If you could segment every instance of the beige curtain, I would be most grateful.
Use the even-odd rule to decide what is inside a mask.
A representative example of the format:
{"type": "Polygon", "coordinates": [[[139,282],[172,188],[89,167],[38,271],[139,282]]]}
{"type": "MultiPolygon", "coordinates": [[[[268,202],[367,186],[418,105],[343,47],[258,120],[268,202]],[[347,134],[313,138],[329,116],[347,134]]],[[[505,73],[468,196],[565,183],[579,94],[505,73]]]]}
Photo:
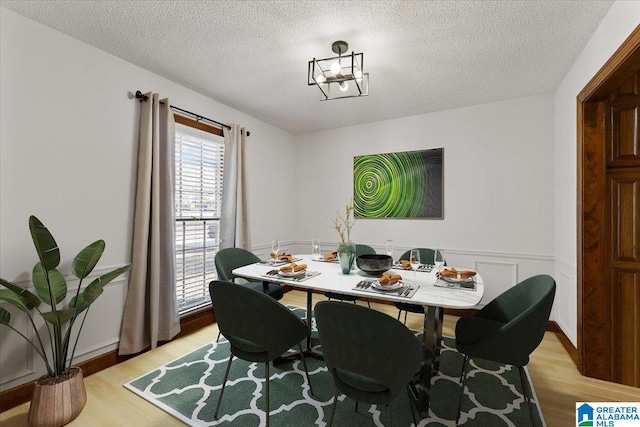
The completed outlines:
{"type": "Polygon", "coordinates": [[[180,326],[175,289],[175,242],[174,193],[174,157],[175,123],[168,99],[160,100],[158,94],[147,93],[147,100],[140,103],[139,145],[137,182],[133,234],[132,266],[122,322],[119,350],[119,355],[132,354],[157,346],[158,341],[171,340],[180,330],[180,326]]]}
{"type": "Polygon", "coordinates": [[[231,129],[223,128],[225,147],[223,190],[220,225],[221,231],[220,249],[232,247],[251,249],[246,182],[246,163],[245,156],[246,134],[245,128],[238,125],[231,125],[231,129]]]}

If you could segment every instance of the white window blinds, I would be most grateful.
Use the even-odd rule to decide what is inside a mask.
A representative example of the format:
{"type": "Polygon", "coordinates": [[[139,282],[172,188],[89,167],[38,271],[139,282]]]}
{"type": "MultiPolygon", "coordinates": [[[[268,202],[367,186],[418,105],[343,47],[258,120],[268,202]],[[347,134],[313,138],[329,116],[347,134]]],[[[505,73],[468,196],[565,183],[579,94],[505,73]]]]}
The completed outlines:
{"type": "Polygon", "coordinates": [[[208,283],[217,278],[214,262],[214,258],[219,246],[219,223],[221,208],[224,154],[224,141],[222,137],[176,123],[175,156],[175,206],[176,228],[176,292],[180,314],[210,303],[208,283]]]}

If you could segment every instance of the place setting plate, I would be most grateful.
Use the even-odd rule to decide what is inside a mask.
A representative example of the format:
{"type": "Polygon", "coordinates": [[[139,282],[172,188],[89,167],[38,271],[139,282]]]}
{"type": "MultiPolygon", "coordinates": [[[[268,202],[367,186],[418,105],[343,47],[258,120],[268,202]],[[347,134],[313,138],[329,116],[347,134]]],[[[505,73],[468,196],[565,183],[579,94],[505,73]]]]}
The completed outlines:
{"type": "Polygon", "coordinates": [[[405,286],[403,282],[399,281],[391,285],[387,286],[385,286],[381,285],[379,281],[374,281],[370,283],[372,288],[384,291],[394,291],[399,289],[405,286]]]}
{"type": "Polygon", "coordinates": [[[453,289],[472,290],[476,290],[476,285],[475,276],[468,278],[461,279],[456,278],[439,276],[436,281],[435,286],[437,287],[453,289]]]}
{"type": "Polygon", "coordinates": [[[296,272],[287,272],[279,271],[277,275],[285,278],[293,278],[306,275],[307,271],[306,268],[305,270],[301,270],[296,272]]]}

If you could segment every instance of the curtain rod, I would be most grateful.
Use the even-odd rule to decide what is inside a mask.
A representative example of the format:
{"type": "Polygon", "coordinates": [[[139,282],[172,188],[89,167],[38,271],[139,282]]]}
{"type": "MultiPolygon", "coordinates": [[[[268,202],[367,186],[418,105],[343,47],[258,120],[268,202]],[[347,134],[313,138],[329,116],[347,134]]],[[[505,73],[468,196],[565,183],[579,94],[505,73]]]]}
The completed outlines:
{"type": "MultiPolygon", "coordinates": [[[[205,120],[215,124],[220,127],[224,127],[231,130],[231,126],[219,122],[205,117],[195,113],[188,111],[172,105],[170,105],[170,109],[176,110],[182,113],[190,115],[196,118],[196,121],[205,120]]],[[[135,94],[135,98],[140,100],[140,102],[147,101],[148,97],[139,90],[135,94]]],[[[246,135],[250,137],[250,132],[246,130],[246,135]]],[[[164,105],[164,102],[160,101],[160,103],[164,105]]]]}

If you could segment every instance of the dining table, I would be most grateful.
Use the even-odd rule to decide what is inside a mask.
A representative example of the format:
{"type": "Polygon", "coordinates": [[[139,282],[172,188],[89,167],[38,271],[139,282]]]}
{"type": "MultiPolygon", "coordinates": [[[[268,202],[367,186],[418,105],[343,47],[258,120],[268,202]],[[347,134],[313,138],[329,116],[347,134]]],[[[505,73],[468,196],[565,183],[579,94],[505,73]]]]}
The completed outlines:
{"type": "MultiPolygon", "coordinates": [[[[477,274],[473,277],[472,286],[464,287],[442,280],[433,266],[423,265],[416,271],[402,269],[398,263],[388,272],[402,276],[400,283],[390,289],[380,287],[376,277],[365,273],[354,266],[349,274],[343,274],[338,262],[324,260],[323,256],[296,255],[293,260],[298,264],[307,264],[306,272],[296,275],[283,273],[289,277],[284,277],[280,270],[282,264],[268,260],[233,269],[233,275],[253,280],[275,282],[293,287],[307,292],[307,324],[311,331],[313,310],[312,303],[314,292],[332,292],[380,301],[409,303],[422,306],[424,310],[423,332],[419,337],[422,345],[423,357],[420,370],[412,383],[411,392],[417,408],[423,418],[428,416],[432,376],[439,370],[444,309],[468,309],[476,307],[480,302],[484,293],[484,284],[481,276],[477,274]]],[[[311,341],[308,337],[305,353],[316,357],[320,356],[311,349],[311,341]]]]}

